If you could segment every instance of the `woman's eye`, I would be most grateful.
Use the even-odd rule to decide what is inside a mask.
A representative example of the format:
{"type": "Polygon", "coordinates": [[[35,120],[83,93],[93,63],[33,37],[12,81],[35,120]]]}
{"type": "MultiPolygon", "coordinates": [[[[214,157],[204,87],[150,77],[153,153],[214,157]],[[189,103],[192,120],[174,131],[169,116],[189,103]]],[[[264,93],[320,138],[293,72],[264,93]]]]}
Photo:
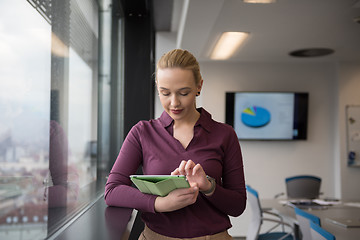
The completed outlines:
{"type": "Polygon", "coordinates": [[[181,96],[186,96],[190,93],[188,92],[184,93],[180,93],[181,96]]]}
{"type": "Polygon", "coordinates": [[[162,91],[162,95],[165,96],[169,96],[170,94],[171,93],[163,92],[162,91]]]}

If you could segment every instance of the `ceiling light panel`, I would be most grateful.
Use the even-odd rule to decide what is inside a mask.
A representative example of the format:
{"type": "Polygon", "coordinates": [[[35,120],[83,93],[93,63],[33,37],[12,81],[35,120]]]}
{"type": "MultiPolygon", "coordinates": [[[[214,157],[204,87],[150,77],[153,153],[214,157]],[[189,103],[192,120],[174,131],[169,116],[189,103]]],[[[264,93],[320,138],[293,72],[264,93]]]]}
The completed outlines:
{"type": "Polygon", "coordinates": [[[214,48],[211,54],[210,58],[214,60],[224,60],[230,58],[239,48],[244,42],[248,36],[249,34],[250,33],[242,32],[224,32],[219,39],[214,48]]]}
{"type": "Polygon", "coordinates": [[[267,4],[276,2],[276,0],[242,0],[246,3],[258,3],[267,4]]]}

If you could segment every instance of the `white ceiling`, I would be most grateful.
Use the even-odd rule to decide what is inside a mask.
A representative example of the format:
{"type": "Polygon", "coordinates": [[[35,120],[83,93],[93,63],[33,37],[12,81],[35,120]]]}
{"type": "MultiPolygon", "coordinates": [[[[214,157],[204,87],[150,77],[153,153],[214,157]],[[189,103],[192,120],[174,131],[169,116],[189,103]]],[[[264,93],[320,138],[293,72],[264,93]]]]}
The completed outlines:
{"type": "Polygon", "coordinates": [[[178,47],[191,51],[202,61],[210,60],[208,56],[214,44],[223,31],[244,31],[250,33],[250,37],[240,49],[237,54],[227,61],[356,61],[360,61],[360,24],[356,23],[353,19],[360,16],[360,4],[358,0],[279,0],[272,4],[248,4],[240,0],[174,0],[173,7],[173,31],[177,31],[178,47]],[[288,55],[290,51],[307,48],[320,48],[333,48],[335,53],[328,56],[312,58],[295,58],[288,55]]]}

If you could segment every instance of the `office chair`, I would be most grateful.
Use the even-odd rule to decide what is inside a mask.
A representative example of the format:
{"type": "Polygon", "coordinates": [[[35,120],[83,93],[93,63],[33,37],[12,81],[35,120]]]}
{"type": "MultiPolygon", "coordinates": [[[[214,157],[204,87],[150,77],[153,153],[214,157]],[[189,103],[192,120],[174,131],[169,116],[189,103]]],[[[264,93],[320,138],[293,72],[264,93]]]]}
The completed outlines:
{"type": "Polygon", "coordinates": [[[307,175],[299,175],[297,176],[289,177],[285,179],[287,196],[290,199],[313,199],[318,198],[320,194],[321,178],[315,176],[307,175]]]}
{"type": "Polygon", "coordinates": [[[310,228],[310,222],[313,222],[319,225],[320,227],[320,218],[302,210],[296,207],[294,208],[296,217],[297,220],[301,231],[302,237],[303,240],[312,240],[312,238],[310,228]]]}
{"type": "Polygon", "coordinates": [[[311,221],[310,224],[312,240],[336,240],[335,236],[323,229],[322,227],[315,223],[311,221]]]}
{"type": "Polygon", "coordinates": [[[246,188],[248,193],[247,197],[252,213],[251,221],[248,230],[246,240],[269,240],[274,239],[289,240],[293,240],[293,227],[289,224],[283,221],[281,217],[277,214],[270,212],[266,211],[262,211],[260,202],[258,192],[249,186],[247,184],[246,188]],[[271,222],[275,224],[274,226],[269,229],[264,233],[260,234],[261,226],[264,222],[271,222]],[[273,231],[276,228],[281,225],[283,230],[281,232],[273,231]],[[278,219],[272,218],[267,218],[263,217],[263,214],[267,214],[277,218],[278,219]],[[292,230],[288,232],[285,232],[285,225],[292,230]]]}

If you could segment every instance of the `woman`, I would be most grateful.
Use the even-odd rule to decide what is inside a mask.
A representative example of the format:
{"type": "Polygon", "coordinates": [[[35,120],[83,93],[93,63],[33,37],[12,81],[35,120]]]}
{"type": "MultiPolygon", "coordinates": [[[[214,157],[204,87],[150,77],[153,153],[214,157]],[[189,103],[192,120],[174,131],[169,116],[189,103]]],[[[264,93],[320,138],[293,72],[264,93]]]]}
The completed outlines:
{"type": "Polygon", "coordinates": [[[158,120],[141,121],[132,128],[125,140],[107,181],[105,192],[106,203],[111,206],[116,206],[134,208],[142,212],[142,219],[145,223],[145,229],[139,239],[206,239],[231,239],[227,232],[231,225],[228,215],[239,216],[244,211],[246,203],[246,193],[241,152],[237,136],[231,127],[225,124],[216,122],[211,119],[211,115],[203,108],[196,109],[196,96],[200,95],[203,82],[197,60],[191,53],[185,50],[175,49],[162,56],[157,65],[156,76],[156,81],[159,97],[164,111],[158,120]],[[141,164],[144,174],[159,175],[163,174],[186,175],[191,187],[172,191],[166,197],[161,197],[142,193],[135,188],[131,187],[130,175],[134,174],[141,164]]]}

